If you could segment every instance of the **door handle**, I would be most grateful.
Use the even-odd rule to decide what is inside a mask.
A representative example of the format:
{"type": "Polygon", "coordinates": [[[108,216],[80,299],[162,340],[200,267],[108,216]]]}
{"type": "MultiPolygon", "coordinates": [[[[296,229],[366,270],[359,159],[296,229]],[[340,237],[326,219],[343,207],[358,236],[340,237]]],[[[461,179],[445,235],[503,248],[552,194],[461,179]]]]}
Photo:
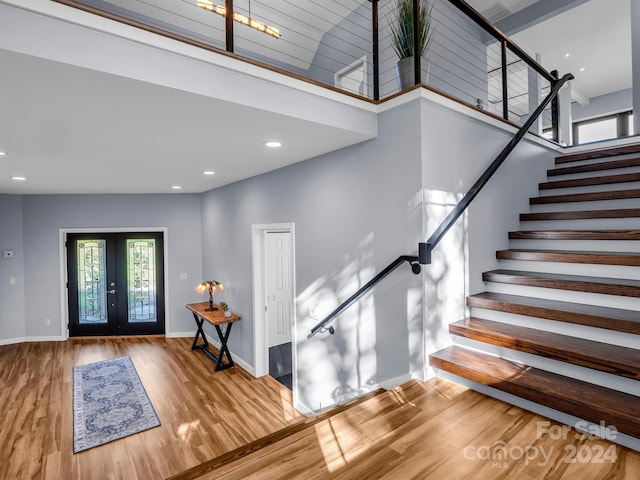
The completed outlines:
{"type": "Polygon", "coordinates": [[[114,289],[110,290],[108,290],[107,293],[111,294],[115,294],[116,292],[116,290],[114,289]]]}

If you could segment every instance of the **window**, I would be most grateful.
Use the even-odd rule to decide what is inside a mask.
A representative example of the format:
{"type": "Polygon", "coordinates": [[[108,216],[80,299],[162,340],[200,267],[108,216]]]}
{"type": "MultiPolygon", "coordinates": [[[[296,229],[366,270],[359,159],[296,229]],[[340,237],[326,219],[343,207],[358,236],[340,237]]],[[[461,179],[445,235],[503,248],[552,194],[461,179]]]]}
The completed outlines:
{"type": "Polygon", "coordinates": [[[632,111],[626,111],[614,114],[577,122],[573,123],[573,141],[574,145],[624,137],[633,134],[632,111]]]}

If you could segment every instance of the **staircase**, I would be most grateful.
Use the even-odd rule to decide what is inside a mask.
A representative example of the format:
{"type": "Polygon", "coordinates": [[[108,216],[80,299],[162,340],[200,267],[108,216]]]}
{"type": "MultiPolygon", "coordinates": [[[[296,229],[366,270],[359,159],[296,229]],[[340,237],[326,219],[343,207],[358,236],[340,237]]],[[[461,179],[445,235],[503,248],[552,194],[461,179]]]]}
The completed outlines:
{"type": "Polygon", "coordinates": [[[471,381],[474,388],[572,425],[585,420],[591,424],[613,426],[618,430],[615,441],[637,449],[640,444],[640,267],[640,145],[557,157],[555,168],[547,171],[548,181],[539,185],[540,196],[530,199],[530,212],[520,214],[521,230],[508,233],[511,249],[496,252],[501,269],[483,273],[487,291],[466,298],[472,316],[449,325],[455,345],[430,355],[430,364],[442,373],[471,381]]]}

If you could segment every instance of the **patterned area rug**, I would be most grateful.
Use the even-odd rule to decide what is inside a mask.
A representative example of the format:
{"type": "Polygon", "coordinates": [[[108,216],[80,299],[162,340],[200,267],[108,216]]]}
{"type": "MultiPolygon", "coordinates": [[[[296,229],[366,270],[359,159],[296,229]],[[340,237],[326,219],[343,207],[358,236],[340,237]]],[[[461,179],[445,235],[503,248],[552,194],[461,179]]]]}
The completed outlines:
{"type": "Polygon", "coordinates": [[[161,425],[158,418],[130,358],[129,356],[73,367],[73,405],[74,427],[74,453],[75,453],[161,425]]]}

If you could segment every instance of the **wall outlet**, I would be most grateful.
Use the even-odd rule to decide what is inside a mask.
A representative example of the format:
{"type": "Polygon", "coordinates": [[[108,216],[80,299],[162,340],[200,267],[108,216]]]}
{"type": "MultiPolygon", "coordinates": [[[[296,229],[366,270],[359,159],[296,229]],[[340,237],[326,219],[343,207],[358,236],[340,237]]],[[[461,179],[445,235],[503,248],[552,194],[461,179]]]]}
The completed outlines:
{"type": "Polygon", "coordinates": [[[3,253],[3,258],[7,259],[14,258],[14,251],[12,250],[4,250],[3,253]]]}
{"type": "Polygon", "coordinates": [[[49,326],[51,325],[51,321],[50,318],[45,318],[44,320],[45,326],[49,326]]]}
{"type": "Polygon", "coordinates": [[[318,309],[317,305],[309,305],[309,317],[315,320],[319,319],[318,318],[318,309]]]}
{"type": "Polygon", "coordinates": [[[188,278],[188,277],[187,273],[180,273],[179,275],[179,279],[182,280],[187,280],[188,278]]]}
{"type": "Polygon", "coordinates": [[[16,285],[16,277],[11,276],[10,278],[9,276],[9,284],[12,285],[16,285]]]}

